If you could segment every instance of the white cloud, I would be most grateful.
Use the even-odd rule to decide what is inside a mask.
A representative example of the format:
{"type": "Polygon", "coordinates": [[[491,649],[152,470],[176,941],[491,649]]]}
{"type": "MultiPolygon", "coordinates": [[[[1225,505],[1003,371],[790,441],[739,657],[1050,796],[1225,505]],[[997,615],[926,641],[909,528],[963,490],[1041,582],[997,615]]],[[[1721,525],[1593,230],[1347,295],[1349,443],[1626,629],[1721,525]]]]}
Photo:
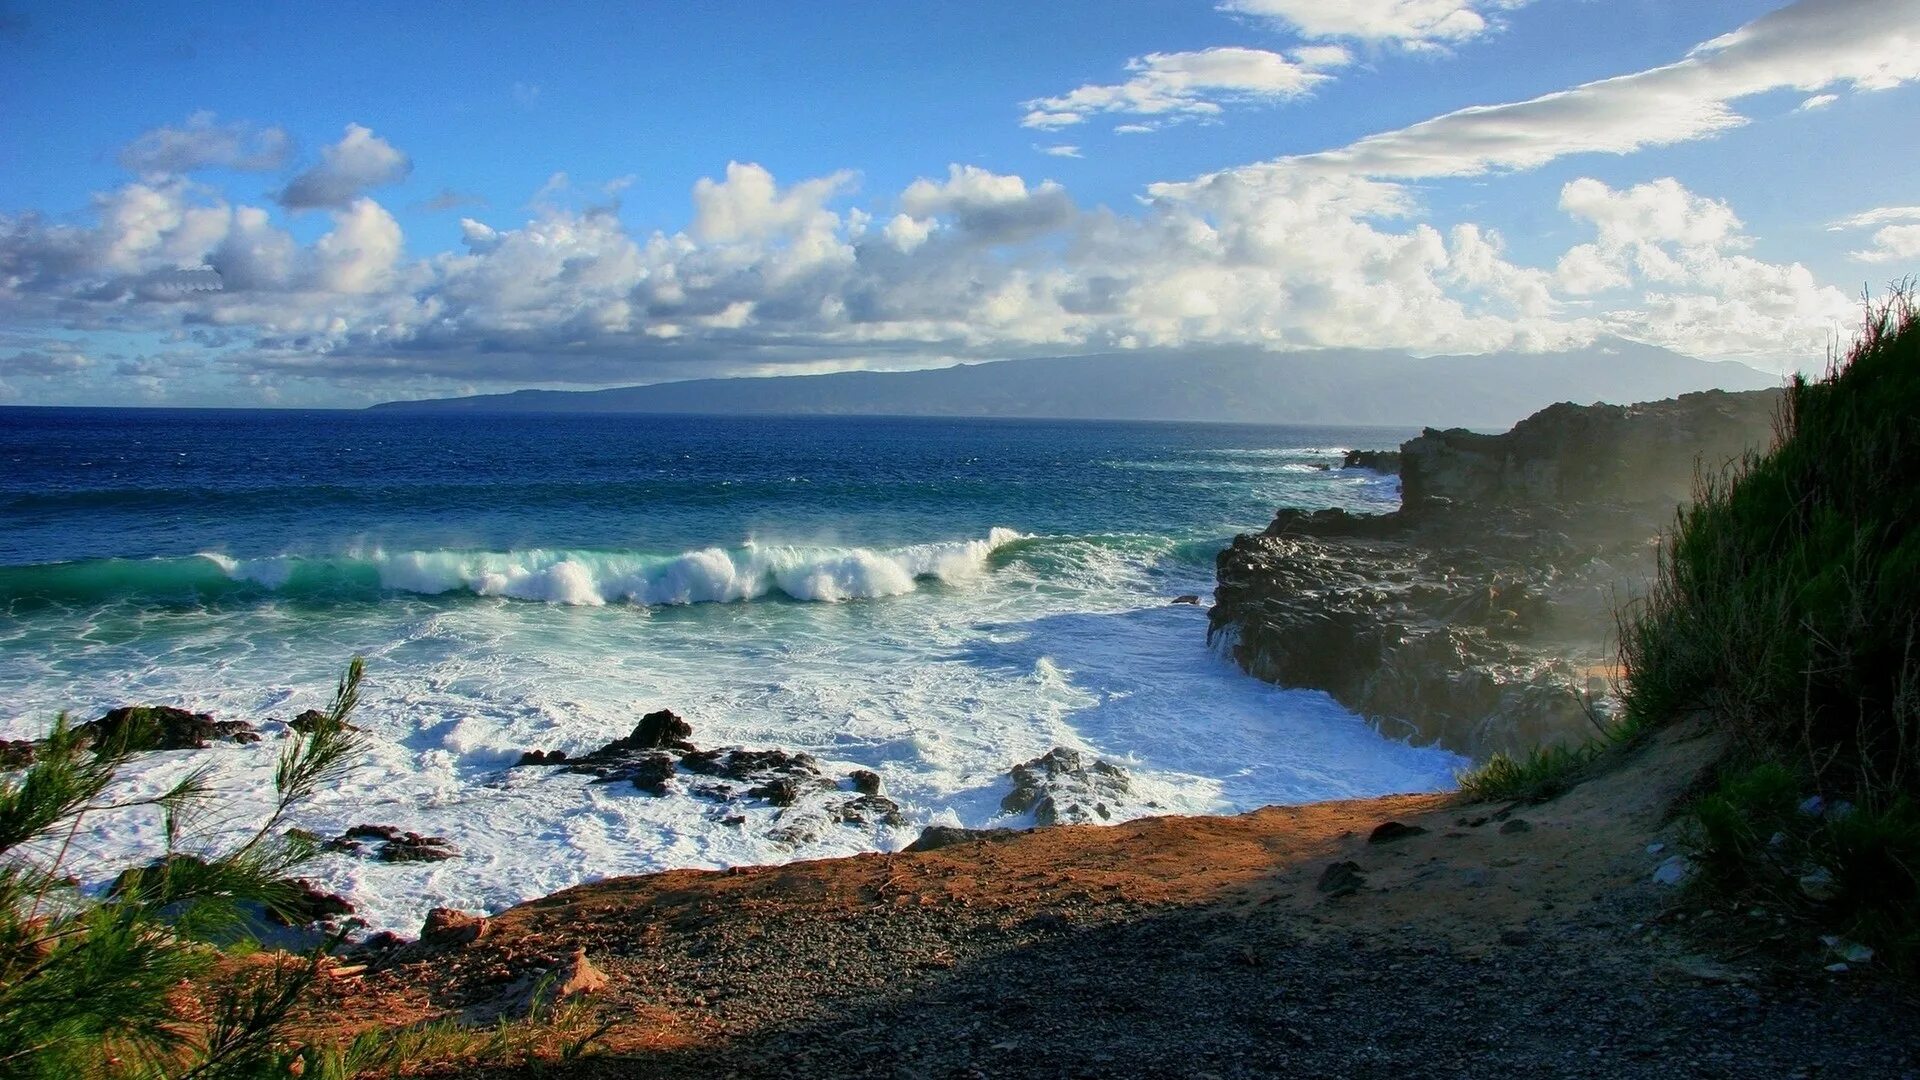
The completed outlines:
{"type": "Polygon", "coordinates": [[[1051,156],[1071,158],[1082,158],[1081,148],[1075,145],[1061,144],[1048,146],[1035,146],[1042,153],[1051,156]]]}
{"type": "Polygon", "coordinates": [[[1871,247],[1850,252],[1850,257],[1862,261],[1876,263],[1920,259],[1920,206],[1880,207],[1838,220],[1828,227],[1830,231],[1839,231],[1879,227],[1871,239],[1871,247]]]}
{"type": "Polygon", "coordinates": [[[1907,225],[1891,225],[1880,229],[1873,234],[1871,248],[1850,253],[1851,257],[1866,262],[1886,262],[1912,260],[1920,260],[1920,224],[1907,225]]]}
{"type": "Polygon", "coordinates": [[[724,182],[704,178],[695,184],[693,194],[696,211],[692,232],[703,240],[726,242],[760,238],[810,223],[824,224],[832,215],[823,210],[827,201],[849,189],[855,177],[849,170],[796,184],[782,193],[770,172],[756,164],[728,163],[724,182]]]}
{"type": "Polygon", "coordinates": [[[1530,0],[1223,0],[1219,9],[1273,20],[1309,39],[1350,39],[1370,44],[1389,44],[1412,49],[1433,49],[1463,42],[1499,29],[1499,12],[1523,7],[1530,0]]]}
{"type": "Polygon", "coordinates": [[[1498,170],[1525,170],[1574,153],[1624,153],[1712,136],[1747,123],[1731,104],[1745,97],[1784,87],[1810,91],[1846,85],[1858,90],[1884,89],[1920,78],[1920,0],[1801,0],[1700,46],[1676,63],[1591,83],[1515,103],[1467,108],[1400,129],[1370,136],[1341,149],[1284,160],[1313,167],[1405,178],[1475,175],[1498,170]]]}
{"type": "Polygon", "coordinates": [[[1837,94],[1824,93],[1811,96],[1803,100],[1796,108],[1795,112],[1809,112],[1825,108],[1837,102],[1839,98],[1837,94]]]}
{"type": "Polygon", "coordinates": [[[212,112],[201,111],[193,113],[181,127],[163,126],[143,133],[119,153],[119,162],[130,171],[153,174],[182,174],[219,167],[241,171],[270,171],[282,167],[291,149],[291,138],[278,126],[260,127],[241,121],[220,124],[212,112]]]}
{"type": "Polygon", "coordinates": [[[1127,62],[1132,78],[1114,85],[1087,84],[1060,96],[1033,99],[1025,103],[1024,127],[1051,130],[1078,124],[1097,114],[1118,114],[1169,119],[1218,115],[1227,104],[1283,100],[1300,97],[1331,77],[1324,69],[1341,66],[1350,60],[1344,49],[1313,47],[1297,50],[1293,58],[1269,51],[1238,47],[1217,47],[1197,51],[1151,54],[1127,62]]]}
{"type": "Polygon", "coordinates": [[[399,183],[411,173],[412,165],[408,157],[364,126],[349,123],[341,140],[323,149],[321,162],[294,177],[277,197],[279,202],[290,209],[329,208],[346,209],[368,189],[399,183]]]}
{"type": "Polygon", "coordinates": [[[1902,206],[1877,208],[1859,213],[1837,221],[1828,227],[1830,231],[1872,227],[1885,224],[1907,221],[1920,221],[1920,206],[1902,206]]]}

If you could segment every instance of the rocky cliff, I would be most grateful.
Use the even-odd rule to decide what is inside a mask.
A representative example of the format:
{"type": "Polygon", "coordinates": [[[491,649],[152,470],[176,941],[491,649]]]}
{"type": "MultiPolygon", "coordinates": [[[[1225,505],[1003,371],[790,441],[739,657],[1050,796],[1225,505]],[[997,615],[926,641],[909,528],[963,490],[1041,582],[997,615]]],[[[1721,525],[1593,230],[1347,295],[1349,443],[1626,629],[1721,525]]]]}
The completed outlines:
{"type": "Polygon", "coordinates": [[[1719,470],[1770,440],[1779,391],[1710,392],[1633,406],[1552,405],[1500,435],[1431,429],[1400,447],[1403,508],[1385,516],[1282,510],[1262,534],[1239,536],[1219,557],[1210,631],[1252,675],[1287,686],[1321,689],[1389,732],[1475,756],[1585,738],[1606,711],[1613,608],[1635,592],[1651,568],[1655,536],[1690,492],[1698,469],[1719,470]]]}

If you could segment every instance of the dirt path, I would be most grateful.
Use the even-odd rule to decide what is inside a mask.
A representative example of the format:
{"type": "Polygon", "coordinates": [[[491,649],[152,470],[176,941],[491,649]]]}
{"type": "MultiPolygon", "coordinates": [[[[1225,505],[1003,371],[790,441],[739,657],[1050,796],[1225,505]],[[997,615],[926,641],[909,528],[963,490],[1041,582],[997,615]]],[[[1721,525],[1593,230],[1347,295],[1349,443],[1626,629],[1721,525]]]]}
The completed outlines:
{"type": "Polygon", "coordinates": [[[1915,1002],[1868,975],[1825,976],[1699,956],[1675,921],[1703,916],[1651,881],[1670,806],[1712,747],[1669,735],[1631,764],[1544,806],[1509,810],[1427,795],[1267,809],[1233,818],[1155,818],[1112,827],[1062,827],[941,849],[721,872],[682,871],[582,886],[501,914],[478,942],[455,948],[411,947],[392,968],[339,984],[336,1019],[350,1025],[483,1009],[529,969],[582,948],[611,981],[593,1006],[614,1023],[600,1056],[566,1069],[564,1076],[1199,1077],[1270,1076],[1920,1076],[1915,1002]],[[1388,820],[1426,831],[1369,842],[1388,820]]]}

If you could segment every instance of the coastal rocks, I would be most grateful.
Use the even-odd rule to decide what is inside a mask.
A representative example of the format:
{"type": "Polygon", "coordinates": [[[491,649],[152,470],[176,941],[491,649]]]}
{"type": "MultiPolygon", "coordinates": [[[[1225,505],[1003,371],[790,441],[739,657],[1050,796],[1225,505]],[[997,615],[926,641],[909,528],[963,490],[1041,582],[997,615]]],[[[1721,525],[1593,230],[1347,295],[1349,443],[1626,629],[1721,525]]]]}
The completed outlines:
{"type": "Polygon", "coordinates": [[[1603,717],[1614,603],[1643,587],[1652,565],[1652,541],[1690,488],[1696,458],[1714,467],[1766,442],[1777,393],[1710,393],[1630,407],[1554,405],[1499,436],[1431,430],[1401,447],[1402,508],[1387,515],[1283,509],[1263,533],[1237,537],[1217,559],[1215,603],[1209,613],[1209,641],[1221,641],[1244,670],[1279,685],[1322,690],[1393,737],[1436,744],[1474,758],[1587,739],[1603,717]]]}
{"type": "Polygon", "coordinates": [[[1019,835],[1018,831],[1003,829],[970,829],[956,826],[930,825],[925,828],[917,839],[908,845],[904,850],[910,852],[932,851],[962,844],[993,841],[1019,835]]]}
{"type": "MultiPolygon", "coordinates": [[[[691,742],[692,726],[667,709],[646,714],[629,735],[582,756],[570,757],[563,751],[526,751],[514,767],[550,767],[594,777],[597,783],[627,782],[652,796],[668,796],[671,782],[683,777],[685,793],[725,804],[745,799],[758,800],[783,811],[770,837],[792,845],[809,842],[834,825],[895,827],[904,823],[898,804],[880,794],[882,778],[868,770],[855,770],[846,777],[856,795],[836,801],[821,797],[843,790],[824,773],[817,758],[803,752],[735,747],[700,749],[691,742]]],[[[744,819],[730,814],[728,824],[744,823],[744,819]]]]}
{"type": "MultiPolygon", "coordinates": [[[[304,735],[310,735],[317,732],[334,728],[337,723],[330,714],[316,709],[307,709],[286,723],[289,729],[304,735]]],[[[348,723],[339,725],[349,732],[361,730],[355,725],[348,723]]]]}
{"type": "Polygon", "coordinates": [[[1386,474],[1398,474],[1401,467],[1401,453],[1397,451],[1373,450],[1348,450],[1343,457],[1341,468],[1346,469],[1359,468],[1386,474]]]}
{"type": "Polygon", "coordinates": [[[428,911],[418,939],[423,945],[440,946],[458,946],[471,943],[483,937],[489,928],[489,921],[486,917],[449,908],[436,907],[428,911]]]}
{"type": "Polygon", "coordinates": [[[167,706],[132,706],[113,709],[96,720],[79,725],[73,732],[95,748],[114,746],[135,752],[207,748],[214,740],[246,744],[260,742],[260,737],[251,724],[243,721],[216,721],[210,715],[167,706]]]}
{"type": "Polygon", "coordinates": [[[1429,830],[1420,826],[1409,825],[1398,821],[1387,821],[1373,829],[1368,838],[1368,844],[1381,844],[1425,834],[1429,830]]]}
{"type": "Polygon", "coordinates": [[[324,851],[360,855],[370,846],[374,857],[383,862],[400,863],[443,861],[458,856],[461,852],[446,839],[402,830],[394,826],[362,824],[352,827],[340,836],[326,842],[321,846],[324,851]]]}
{"type": "Polygon", "coordinates": [[[1129,796],[1131,784],[1124,770],[1103,760],[1086,761],[1078,751],[1057,747],[1039,757],[1013,767],[1009,774],[1014,788],[1002,801],[1001,810],[1011,815],[1032,811],[1036,825],[1072,824],[1111,820],[1111,804],[1129,796]]]}
{"type": "Polygon", "coordinates": [[[305,879],[296,879],[291,883],[295,891],[294,896],[280,905],[269,907],[266,912],[267,919],[277,924],[290,927],[303,926],[354,914],[356,908],[351,902],[337,895],[322,891],[305,879]]]}
{"type": "Polygon", "coordinates": [[[31,740],[0,740],[0,771],[23,769],[33,764],[37,755],[38,743],[31,740]]]}

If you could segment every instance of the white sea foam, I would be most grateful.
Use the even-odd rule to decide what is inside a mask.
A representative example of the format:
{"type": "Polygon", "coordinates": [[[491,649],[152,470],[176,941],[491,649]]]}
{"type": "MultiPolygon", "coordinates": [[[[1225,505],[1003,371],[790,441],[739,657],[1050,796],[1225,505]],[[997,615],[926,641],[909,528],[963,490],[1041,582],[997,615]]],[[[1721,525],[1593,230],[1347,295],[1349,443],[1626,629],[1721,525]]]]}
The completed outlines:
{"type": "Polygon", "coordinates": [[[794,600],[833,602],[901,595],[913,591],[922,580],[955,582],[981,573],[995,550],[1023,537],[1013,530],[993,529],[988,538],[885,549],[748,544],[733,550],[715,547],[672,555],[538,549],[502,552],[440,551],[388,552],[376,549],[333,558],[290,556],[238,559],[217,552],[200,555],[233,580],[275,589],[287,588],[303,573],[338,576],[370,571],[384,588],[426,595],[456,592],[574,606],[599,606],[611,603],[666,605],[734,602],[778,594],[794,600]]]}

